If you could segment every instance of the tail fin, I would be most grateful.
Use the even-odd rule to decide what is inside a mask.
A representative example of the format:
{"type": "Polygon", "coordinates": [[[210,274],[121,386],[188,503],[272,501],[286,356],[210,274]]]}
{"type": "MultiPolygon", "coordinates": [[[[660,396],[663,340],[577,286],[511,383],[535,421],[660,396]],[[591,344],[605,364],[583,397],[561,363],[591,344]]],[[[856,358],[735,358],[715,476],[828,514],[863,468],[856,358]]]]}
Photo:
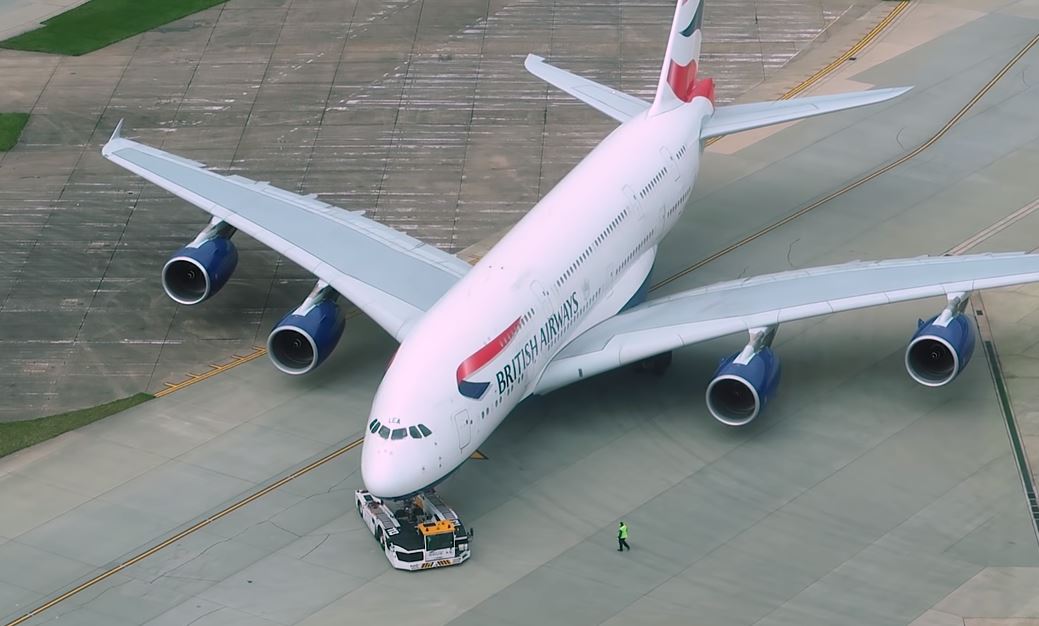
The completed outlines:
{"type": "Polygon", "coordinates": [[[696,97],[704,97],[713,102],[714,94],[713,81],[709,78],[698,78],[697,74],[702,38],[703,5],[706,0],[678,0],[655,97],[648,115],[653,115],[669,111],[691,101],[696,97]]]}

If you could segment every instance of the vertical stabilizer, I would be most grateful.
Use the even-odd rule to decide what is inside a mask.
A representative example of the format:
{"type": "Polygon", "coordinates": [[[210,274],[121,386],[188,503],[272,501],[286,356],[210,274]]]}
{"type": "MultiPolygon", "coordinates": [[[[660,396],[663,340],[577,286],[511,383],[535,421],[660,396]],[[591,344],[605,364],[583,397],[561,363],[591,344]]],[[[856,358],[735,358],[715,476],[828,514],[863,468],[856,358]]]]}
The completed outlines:
{"type": "Polygon", "coordinates": [[[648,115],[654,115],[672,110],[699,97],[704,97],[713,102],[714,94],[714,87],[712,79],[697,77],[702,37],[703,5],[706,0],[678,0],[656,93],[648,115]]]}

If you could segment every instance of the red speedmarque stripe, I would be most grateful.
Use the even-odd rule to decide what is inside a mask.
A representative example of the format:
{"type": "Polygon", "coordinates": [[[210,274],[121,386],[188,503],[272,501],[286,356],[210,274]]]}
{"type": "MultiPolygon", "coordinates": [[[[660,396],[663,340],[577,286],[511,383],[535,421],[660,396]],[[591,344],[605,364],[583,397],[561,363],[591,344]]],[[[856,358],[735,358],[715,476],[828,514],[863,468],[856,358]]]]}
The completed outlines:
{"type": "Polygon", "coordinates": [[[514,322],[495,338],[463,361],[456,370],[456,382],[460,382],[468,376],[481,368],[501,353],[515,335],[521,323],[521,318],[517,318],[514,322]]]}

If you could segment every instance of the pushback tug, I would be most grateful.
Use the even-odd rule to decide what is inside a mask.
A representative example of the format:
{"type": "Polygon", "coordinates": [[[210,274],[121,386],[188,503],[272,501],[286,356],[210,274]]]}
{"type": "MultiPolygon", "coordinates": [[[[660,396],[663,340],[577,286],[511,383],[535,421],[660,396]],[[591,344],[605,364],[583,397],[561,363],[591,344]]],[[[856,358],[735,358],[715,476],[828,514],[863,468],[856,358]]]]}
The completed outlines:
{"type": "Polygon", "coordinates": [[[405,570],[422,570],[459,564],[470,558],[470,542],[472,531],[467,532],[456,513],[433,492],[427,492],[399,502],[381,499],[362,489],[355,492],[356,506],[361,517],[383,550],[393,568],[405,570]]]}

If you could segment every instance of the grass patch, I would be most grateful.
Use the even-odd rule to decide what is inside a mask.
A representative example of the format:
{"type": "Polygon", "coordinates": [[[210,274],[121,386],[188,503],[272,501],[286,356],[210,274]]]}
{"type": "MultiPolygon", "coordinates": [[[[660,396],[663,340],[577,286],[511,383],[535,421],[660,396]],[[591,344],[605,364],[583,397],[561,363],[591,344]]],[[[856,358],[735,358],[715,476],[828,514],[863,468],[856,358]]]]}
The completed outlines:
{"type": "Polygon", "coordinates": [[[93,51],[156,27],[226,1],[222,0],[91,0],[79,6],[45,21],[42,27],[13,37],[0,42],[0,47],[77,56],[93,51]]]}
{"type": "Polygon", "coordinates": [[[9,150],[16,144],[21,132],[29,118],[29,114],[25,113],[0,113],[0,151],[5,151],[9,150]]]}
{"type": "Polygon", "coordinates": [[[0,457],[41,442],[150,400],[153,396],[146,393],[139,393],[132,396],[89,408],[64,413],[52,416],[23,421],[0,423],[0,457]]]}

